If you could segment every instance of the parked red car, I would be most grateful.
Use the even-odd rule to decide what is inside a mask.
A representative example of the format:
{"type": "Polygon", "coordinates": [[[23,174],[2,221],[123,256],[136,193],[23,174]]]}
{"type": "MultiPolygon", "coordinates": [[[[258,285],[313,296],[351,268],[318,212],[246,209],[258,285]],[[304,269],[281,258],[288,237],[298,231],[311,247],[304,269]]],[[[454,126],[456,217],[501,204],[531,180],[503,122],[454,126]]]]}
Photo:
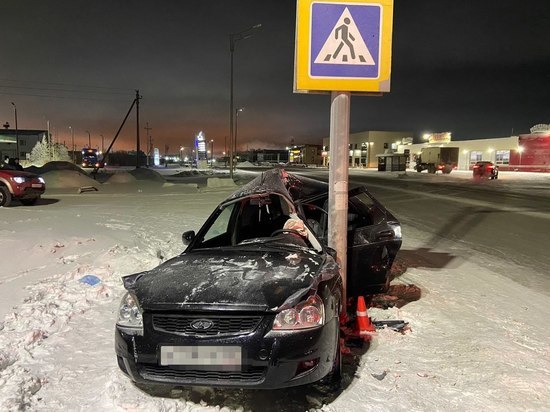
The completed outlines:
{"type": "Polygon", "coordinates": [[[498,166],[489,161],[478,161],[473,167],[473,175],[474,179],[485,178],[494,179],[498,179],[498,166]]]}
{"type": "Polygon", "coordinates": [[[37,175],[29,172],[0,168],[0,206],[8,207],[14,198],[18,200],[23,204],[29,206],[34,205],[45,191],[46,187],[44,179],[37,175]]]}

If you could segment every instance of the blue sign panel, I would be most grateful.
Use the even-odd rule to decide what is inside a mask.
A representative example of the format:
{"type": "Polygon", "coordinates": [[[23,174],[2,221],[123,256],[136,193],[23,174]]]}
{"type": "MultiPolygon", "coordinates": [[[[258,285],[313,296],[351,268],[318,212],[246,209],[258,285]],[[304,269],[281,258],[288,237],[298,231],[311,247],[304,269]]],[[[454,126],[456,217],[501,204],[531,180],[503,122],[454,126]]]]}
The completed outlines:
{"type": "Polygon", "coordinates": [[[380,75],[380,60],[382,9],[381,5],[376,4],[338,3],[320,3],[313,2],[311,6],[311,29],[309,65],[309,76],[320,78],[337,78],[378,79],[380,75]]]}

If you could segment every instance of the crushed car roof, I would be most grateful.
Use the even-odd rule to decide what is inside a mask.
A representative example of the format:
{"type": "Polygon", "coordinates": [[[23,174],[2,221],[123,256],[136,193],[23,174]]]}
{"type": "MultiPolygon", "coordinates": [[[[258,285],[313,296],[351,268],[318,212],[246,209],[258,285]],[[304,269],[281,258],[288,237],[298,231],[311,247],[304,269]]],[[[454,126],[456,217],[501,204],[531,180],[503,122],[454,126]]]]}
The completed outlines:
{"type": "Polygon", "coordinates": [[[329,189],[328,183],[314,179],[289,173],[283,169],[273,169],[264,172],[259,176],[254,179],[231,194],[226,200],[227,201],[256,194],[259,195],[269,193],[276,193],[284,196],[293,201],[297,201],[309,198],[320,194],[327,193],[329,189]]]}

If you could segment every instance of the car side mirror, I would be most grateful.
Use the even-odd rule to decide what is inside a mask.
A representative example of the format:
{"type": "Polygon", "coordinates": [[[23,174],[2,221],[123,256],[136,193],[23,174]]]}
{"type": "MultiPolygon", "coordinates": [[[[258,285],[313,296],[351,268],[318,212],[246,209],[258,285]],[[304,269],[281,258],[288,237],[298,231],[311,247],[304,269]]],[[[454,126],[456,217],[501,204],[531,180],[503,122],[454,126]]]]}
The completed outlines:
{"type": "Polygon", "coordinates": [[[182,241],[185,246],[187,246],[194,240],[195,236],[195,233],[192,229],[191,231],[187,231],[182,234],[182,241]]]}

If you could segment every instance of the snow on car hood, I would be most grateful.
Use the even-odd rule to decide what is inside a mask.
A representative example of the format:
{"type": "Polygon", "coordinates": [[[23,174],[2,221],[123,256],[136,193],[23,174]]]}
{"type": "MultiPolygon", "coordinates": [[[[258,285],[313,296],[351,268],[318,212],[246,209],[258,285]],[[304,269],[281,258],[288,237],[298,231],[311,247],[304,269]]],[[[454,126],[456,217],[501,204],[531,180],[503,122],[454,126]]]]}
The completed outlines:
{"type": "MultiPolygon", "coordinates": [[[[180,255],[150,271],[124,277],[125,287],[135,293],[143,310],[174,309],[188,307],[208,307],[219,304],[236,308],[275,310],[294,297],[299,298],[318,283],[325,273],[325,257],[311,252],[296,250],[263,250],[255,246],[254,248],[215,250],[215,257],[212,250],[203,250],[180,255]]],[[[329,265],[333,272],[337,273],[330,260],[329,265]]]]}

